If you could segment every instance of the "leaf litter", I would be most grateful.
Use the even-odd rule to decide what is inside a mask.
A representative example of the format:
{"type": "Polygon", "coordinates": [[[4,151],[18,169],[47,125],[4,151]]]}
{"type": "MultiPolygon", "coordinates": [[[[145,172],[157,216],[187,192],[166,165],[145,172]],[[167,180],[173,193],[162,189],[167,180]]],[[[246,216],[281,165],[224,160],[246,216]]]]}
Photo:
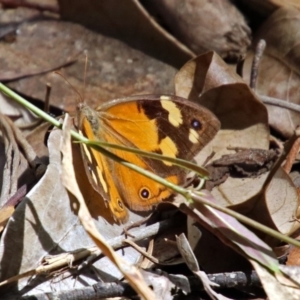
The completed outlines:
{"type": "MultiPolygon", "coordinates": [[[[99,25],[98,33],[78,25],[59,20],[53,15],[49,18],[46,12],[28,13],[28,9],[19,8],[9,11],[22,20],[17,26],[15,40],[0,40],[1,78],[17,91],[29,97],[45,99],[46,83],[51,82],[51,103],[69,111],[74,111],[77,97],[72,88],[50,71],[56,69],[95,107],[97,103],[125,95],[147,93],[173,93],[208,107],[221,121],[222,127],[217,136],[195,159],[198,164],[209,164],[215,172],[222,156],[222,165],[241,172],[233,176],[231,172],[218,173],[221,180],[213,185],[211,193],[201,192],[203,197],[225,208],[229,208],[288,236],[297,237],[299,229],[298,214],[299,199],[298,190],[288,173],[274,160],[255,162],[255,171],[247,169],[241,162],[253,159],[253,150],[281,152],[282,162],[293,146],[283,147],[286,138],[292,144],[299,114],[286,109],[263,104],[263,95],[269,96],[297,104],[297,32],[298,8],[291,6],[280,8],[273,13],[264,11],[265,21],[254,34],[253,49],[261,37],[266,40],[267,47],[261,60],[255,90],[249,89],[250,62],[255,52],[247,51],[243,79],[214,52],[198,55],[203,51],[188,42],[191,36],[183,36],[187,29],[169,28],[166,23],[152,17],[153,11],[137,1],[132,1],[126,13],[135,11],[144,25],[136,33],[134,43],[127,30],[137,25],[131,21],[122,29],[123,20],[117,17],[120,13],[114,3],[105,7],[109,13],[109,19],[99,25]],[[149,38],[153,33],[162,50],[169,44],[170,58],[155,49],[149,38]],[[89,61],[85,85],[83,79],[84,59],[81,53],[88,48],[89,61]],[[102,35],[115,18],[119,25],[109,33],[114,39],[102,35]],[[269,148],[273,134],[277,139],[277,147],[269,148]],[[282,31],[274,36],[276,25],[282,31]],[[171,58],[178,71],[169,65],[171,58]],[[50,38],[45,43],[42,37],[46,35],[50,38]],[[169,35],[171,31],[181,42],[169,35]],[[144,44],[141,48],[137,46],[137,41],[144,44]],[[141,52],[131,48],[134,44],[141,52]],[[243,157],[240,152],[235,149],[243,149],[243,157]],[[171,82],[175,76],[175,87],[171,82]],[[150,43],[151,50],[145,50],[150,43]],[[40,19],[30,18],[37,15],[40,19]],[[118,40],[126,41],[127,45],[118,40]]],[[[19,280],[1,288],[7,295],[16,296],[50,292],[55,288],[59,293],[75,288],[82,289],[101,280],[108,282],[122,278],[121,272],[99,252],[79,221],[78,202],[66,190],[58,176],[61,172],[61,157],[58,147],[62,133],[44,125],[33,125],[34,131],[27,130],[30,152],[14,127],[37,122],[35,117],[28,113],[27,121],[20,107],[11,111],[14,102],[10,101],[1,106],[2,162],[3,167],[0,218],[3,231],[0,243],[1,281],[17,276],[19,280]],[[35,175],[36,165],[32,164],[35,156],[40,158],[38,165],[44,166],[38,176],[45,175],[40,180],[24,176],[28,170],[35,175]],[[63,260],[59,267],[44,269],[45,259],[49,263],[51,255],[55,262],[63,260]],[[64,258],[68,254],[75,256],[78,250],[83,255],[80,259],[64,258]],[[21,123],[5,121],[7,115],[21,123]],[[19,275],[29,272],[32,278],[19,275]]],[[[197,261],[208,275],[224,272],[251,272],[253,266],[259,276],[264,289],[259,290],[261,298],[266,293],[270,299],[298,298],[299,290],[295,279],[289,279],[289,269],[281,269],[270,247],[276,250],[280,245],[279,240],[251,228],[246,228],[233,218],[195,202],[193,210],[172,233],[154,233],[135,241],[151,255],[158,257],[165,253],[170,255],[164,265],[180,254],[175,243],[175,236],[188,230],[189,243],[197,261]]],[[[77,145],[72,145],[72,152],[76,179],[90,210],[95,228],[107,241],[121,236],[124,227],[114,223],[101,199],[88,186],[77,145]]],[[[177,273],[184,277],[171,285],[164,273],[141,273],[149,285],[164,278],[164,290],[155,287],[152,294],[145,294],[147,287],[137,292],[148,299],[161,298],[172,299],[172,290],[188,294],[192,285],[185,272],[181,272],[178,266],[177,273]],[[157,279],[148,281],[151,276],[157,279]]],[[[126,246],[116,252],[133,265],[142,257],[134,248],[126,246]]],[[[100,12],[92,1],[86,7],[86,13],[79,22],[93,28],[93,17],[100,12]]],[[[228,290],[226,296],[235,299],[251,297],[240,286],[238,291],[228,290]]],[[[226,33],[221,33],[219,46],[206,45],[207,50],[214,50],[220,54],[233,52],[224,52],[224,37],[226,33]]],[[[297,266],[298,247],[292,247],[294,260],[284,253],[289,266],[297,266]]],[[[242,15],[233,21],[240,22],[250,42],[249,29],[242,15]]],[[[69,19],[78,20],[78,6],[68,12],[69,19]]],[[[249,42],[243,42],[234,49],[244,54],[249,42]]],[[[292,163],[292,171],[297,173],[298,165],[296,154],[292,163]]],[[[143,217],[131,213],[130,222],[136,222],[143,217]]],[[[211,27],[208,36],[213,41],[216,29],[211,27]]],[[[212,298],[225,298],[218,292],[209,293],[212,298]]],[[[66,2],[61,0],[62,14],[66,16],[66,2]]],[[[226,22],[230,13],[218,11],[226,22]]],[[[178,196],[172,204],[179,206],[182,200],[178,196]]],[[[176,13],[172,11],[172,18],[183,18],[176,13]]],[[[158,210],[166,209],[167,205],[158,205],[158,210]]],[[[129,280],[136,289],[140,285],[129,280]]],[[[2,9],[2,16],[9,10],[2,9]]],[[[150,225],[141,230],[147,231],[150,225]]],[[[93,229],[94,240],[97,234],[93,229]]]]}

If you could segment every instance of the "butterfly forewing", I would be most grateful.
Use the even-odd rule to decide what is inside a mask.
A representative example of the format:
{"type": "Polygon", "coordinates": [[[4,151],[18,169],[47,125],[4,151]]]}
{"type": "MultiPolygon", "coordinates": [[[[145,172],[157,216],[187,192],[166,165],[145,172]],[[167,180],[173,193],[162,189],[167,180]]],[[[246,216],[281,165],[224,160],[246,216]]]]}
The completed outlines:
{"type": "MultiPolygon", "coordinates": [[[[110,101],[96,110],[86,107],[80,110],[79,125],[80,130],[89,138],[93,140],[100,140],[112,143],[170,156],[174,158],[191,159],[213,138],[220,126],[219,121],[210,111],[196,104],[175,96],[136,96],[110,101]]],[[[124,202],[130,209],[139,211],[148,210],[154,205],[169,197],[173,193],[164,186],[105,157],[100,153],[94,150],[89,150],[83,147],[83,152],[90,165],[86,164],[87,173],[93,186],[108,202],[113,215],[118,220],[124,220],[127,216],[124,202]]],[[[108,149],[118,156],[160,176],[176,184],[182,184],[186,173],[180,168],[165,161],[160,161],[142,157],[132,153],[113,149],[108,149]]]]}

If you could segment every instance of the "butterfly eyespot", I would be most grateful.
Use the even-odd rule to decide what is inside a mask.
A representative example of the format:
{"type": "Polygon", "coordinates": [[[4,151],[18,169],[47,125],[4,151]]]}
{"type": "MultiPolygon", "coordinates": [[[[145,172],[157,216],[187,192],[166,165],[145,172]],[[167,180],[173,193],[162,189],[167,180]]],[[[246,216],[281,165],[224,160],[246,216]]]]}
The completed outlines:
{"type": "Polygon", "coordinates": [[[151,195],[150,190],[148,188],[144,187],[142,188],[141,188],[139,193],[141,198],[145,200],[149,199],[151,195]]]}
{"type": "Polygon", "coordinates": [[[122,201],[118,198],[117,201],[118,205],[121,209],[125,209],[124,208],[122,201]]]}
{"type": "Polygon", "coordinates": [[[202,124],[199,120],[195,119],[192,119],[191,124],[192,128],[196,130],[201,130],[202,128],[202,124]]]}

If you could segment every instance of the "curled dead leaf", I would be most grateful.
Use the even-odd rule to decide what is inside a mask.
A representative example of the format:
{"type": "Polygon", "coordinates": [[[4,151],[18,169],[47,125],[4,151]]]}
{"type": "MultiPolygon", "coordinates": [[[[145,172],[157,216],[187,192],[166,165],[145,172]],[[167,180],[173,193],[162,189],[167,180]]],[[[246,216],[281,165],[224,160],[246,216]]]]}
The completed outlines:
{"type": "Polygon", "coordinates": [[[209,52],[192,59],[185,64],[177,73],[175,77],[175,91],[176,95],[183,97],[190,100],[195,101],[206,91],[221,85],[244,82],[241,77],[236,74],[222,59],[219,55],[214,52],[209,52]]]}

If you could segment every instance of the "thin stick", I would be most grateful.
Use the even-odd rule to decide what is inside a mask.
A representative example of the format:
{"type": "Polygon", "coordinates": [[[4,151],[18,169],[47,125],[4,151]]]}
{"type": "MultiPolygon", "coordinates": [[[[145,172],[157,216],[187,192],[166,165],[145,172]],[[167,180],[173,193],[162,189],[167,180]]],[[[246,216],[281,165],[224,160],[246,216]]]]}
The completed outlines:
{"type": "Polygon", "coordinates": [[[52,88],[50,83],[47,83],[46,86],[46,92],[44,104],[44,110],[45,112],[49,112],[50,110],[50,100],[51,90],[52,88]]]}
{"type": "MultiPolygon", "coordinates": [[[[98,247],[94,246],[87,249],[78,250],[72,253],[67,253],[63,256],[62,254],[52,258],[54,258],[53,262],[48,258],[50,264],[45,264],[26,272],[12,277],[0,282],[0,286],[19,280],[26,277],[41,274],[48,274],[53,271],[61,269],[68,266],[70,262],[74,263],[79,260],[86,258],[86,260],[78,266],[77,270],[79,271],[87,265],[88,265],[100,258],[102,254],[98,247]],[[63,257],[60,259],[54,259],[57,257],[63,257]]],[[[171,228],[178,225],[178,217],[162,221],[146,227],[146,228],[133,229],[134,238],[129,240],[135,241],[139,241],[154,236],[171,228]]],[[[124,243],[125,237],[126,236],[122,235],[108,240],[107,243],[114,249],[124,248],[124,243]]]]}
{"type": "Polygon", "coordinates": [[[300,137],[298,137],[294,142],[294,143],[291,148],[286,158],[286,162],[284,163],[283,167],[282,167],[284,171],[288,174],[290,173],[293,165],[299,152],[300,148],[300,137]]]}
{"type": "Polygon", "coordinates": [[[236,73],[241,77],[243,78],[243,70],[245,59],[246,58],[241,56],[237,63],[236,69],[236,73]]]}
{"type": "Polygon", "coordinates": [[[145,251],[134,242],[132,240],[124,239],[123,242],[125,244],[127,244],[131,246],[132,247],[141,254],[153,263],[155,264],[159,264],[159,260],[151,255],[145,251]]]}
{"type": "Polygon", "coordinates": [[[261,101],[265,104],[267,104],[280,107],[283,108],[298,112],[300,112],[300,105],[293,103],[289,102],[279,99],[267,96],[259,95],[257,95],[261,101]]]}
{"type": "Polygon", "coordinates": [[[253,60],[251,70],[250,83],[250,87],[255,90],[256,86],[256,83],[258,74],[258,70],[261,59],[266,46],[266,44],[265,40],[261,39],[258,43],[255,50],[255,54],[253,60]]]}
{"type": "MultiPolygon", "coordinates": [[[[132,299],[136,294],[136,293],[127,282],[108,282],[106,283],[100,282],[91,286],[87,286],[80,288],[73,288],[72,290],[62,291],[58,291],[43,293],[38,293],[31,296],[24,296],[18,299],[23,300],[36,299],[34,300],[55,299],[67,300],[83,299],[83,294],[86,299],[94,300],[99,299],[105,299],[113,297],[124,297],[132,299]]],[[[226,288],[238,288],[242,289],[246,287],[252,288],[255,287],[261,287],[260,279],[255,271],[248,271],[244,272],[240,271],[235,271],[235,272],[208,274],[209,280],[219,285],[219,288],[225,289],[226,288]]],[[[192,276],[184,277],[190,287],[192,292],[197,293],[202,292],[204,289],[202,283],[196,275],[192,276]]],[[[155,274],[158,276],[164,276],[162,271],[156,270],[155,274]]]]}

